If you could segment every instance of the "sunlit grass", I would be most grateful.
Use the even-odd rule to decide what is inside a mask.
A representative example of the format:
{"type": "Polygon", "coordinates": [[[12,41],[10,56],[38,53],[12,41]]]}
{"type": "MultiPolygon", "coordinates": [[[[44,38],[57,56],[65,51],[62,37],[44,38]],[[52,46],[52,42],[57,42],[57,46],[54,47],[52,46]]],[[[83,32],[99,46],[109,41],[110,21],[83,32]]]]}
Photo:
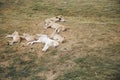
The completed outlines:
{"type": "Polygon", "coordinates": [[[0,79],[3,80],[48,80],[49,76],[51,79],[54,74],[54,80],[120,80],[120,68],[119,70],[120,64],[120,37],[120,27],[119,20],[120,22],[119,16],[120,18],[119,12],[120,8],[119,7],[119,1],[117,0],[62,0],[7,0],[0,1],[0,11],[1,9],[0,16],[0,79]],[[67,32],[60,33],[66,37],[66,42],[62,44],[57,48],[49,48],[47,52],[42,52],[41,50],[44,45],[42,44],[35,44],[28,46],[24,46],[20,43],[16,43],[11,46],[7,45],[7,42],[12,39],[4,37],[8,34],[10,34],[16,30],[21,34],[25,32],[32,34],[42,33],[46,33],[50,30],[45,31],[43,27],[44,27],[44,19],[61,14],[68,20],[64,23],[59,23],[69,27],[70,28],[67,32]]]}

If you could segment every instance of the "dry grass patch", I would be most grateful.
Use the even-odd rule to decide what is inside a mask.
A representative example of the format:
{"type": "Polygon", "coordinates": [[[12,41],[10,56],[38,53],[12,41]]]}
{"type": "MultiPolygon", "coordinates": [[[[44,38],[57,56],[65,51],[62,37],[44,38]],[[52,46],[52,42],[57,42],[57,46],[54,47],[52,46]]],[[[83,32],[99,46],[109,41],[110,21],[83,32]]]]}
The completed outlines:
{"type": "Polygon", "coordinates": [[[3,80],[59,80],[119,80],[120,64],[119,65],[120,60],[119,56],[120,56],[120,34],[119,13],[118,15],[119,9],[117,0],[111,1],[106,0],[102,1],[90,0],[91,1],[85,0],[76,0],[78,1],[72,0],[67,1],[61,0],[59,4],[57,0],[31,0],[30,2],[27,0],[15,0],[17,1],[9,0],[8,2],[4,1],[0,1],[0,10],[1,8],[0,17],[0,79],[3,80]],[[36,44],[25,46],[23,46],[24,41],[21,43],[16,43],[12,46],[7,46],[7,39],[3,38],[7,35],[5,34],[10,34],[16,30],[21,34],[25,32],[33,35],[39,33],[51,34],[53,30],[49,29],[45,30],[44,28],[44,19],[52,17],[53,17],[59,14],[63,14],[67,20],[65,23],[59,23],[70,27],[67,31],[60,33],[61,35],[65,37],[66,41],[57,48],[55,49],[51,47],[49,49],[46,53],[41,51],[43,44],[36,44]],[[28,2],[28,4],[24,3],[28,2]]]}

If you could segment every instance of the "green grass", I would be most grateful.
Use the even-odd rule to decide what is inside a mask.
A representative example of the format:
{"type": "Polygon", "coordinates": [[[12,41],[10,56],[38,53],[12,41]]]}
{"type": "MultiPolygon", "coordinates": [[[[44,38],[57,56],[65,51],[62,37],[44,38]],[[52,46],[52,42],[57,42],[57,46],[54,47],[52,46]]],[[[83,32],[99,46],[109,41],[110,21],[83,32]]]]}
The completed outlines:
{"type": "Polygon", "coordinates": [[[55,80],[97,80],[95,79],[102,80],[119,80],[119,76],[120,72],[119,74],[120,69],[117,67],[120,67],[120,65],[117,59],[115,61],[114,57],[120,55],[120,46],[118,43],[117,45],[113,45],[115,46],[110,49],[106,48],[103,50],[93,52],[95,51],[92,51],[92,53],[97,53],[93,55],[93,54],[82,57],[77,58],[76,57],[73,61],[78,65],[80,66],[75,68],[74,69],[64,73],[62,76],[58,77],[59,78],[55,80]],[[99,51],[104,51],[102,52],[99,51]]]}
{"type": "Polygon", "coordinates": [[[63,0],[59,1],[57,0],[53,0],[51,1],[48,0],[44,1],[39,1],[36,3],[35,1],[34,4],[29,8],[32,8],[32,10],[39,11],[41,11],[48,14],[52,14],[56,15],[60,14],[68,16],[84,16],[88,17],[92,16],[91,17],[95,16],[100,17],[104,16],[109,17],[118,17],[119,15],[119,10],[120,10],[118,6],[119,6],[119,3],[116,1],[111,0],[111,1],[108,2],[108,0],[101,0],[103,1],[99,0],[100,1],[96,0],[90,0],[92,1],[84,0],[76,0],[78,1],[71,0],[67,1],[69,0],[65,1],[63,0]],[[113,13],[117,15],[112,15],[113,13]],[[60,3],[57,3],[58,2],[60,3]],[[115,3],[117,4],[114,4],[115,3]]]}
{"type": "Polygon", "coordinates": [[[52,75],[55,75],[53,80],[119,80],[120,78],[120,51],[120,16],[119,11],[120,13],[120,7],[119,0],[63,0],[11,0],[5,1],[7,0],[2,0],[0,3],[0,80],[49,80],[49,78],[52,78],[52,75]],[[14,45],[10,46],[7,45],[8,40],[12,40],[9,38],[5,38],[6,34],[10,34],[16,30],[21,34],[25,32],[32,34],[43,33],[50,34],[52,32],[44,32],[43,28],[44,26],[44,19],[61,14],[66,18],[67,22],[61,24],[69,26],[70,28],[67,32],[60,33],[66,37],[66,42],[62,44],[57,48],[55,49],[51,47],[47,52],[42,52],[41,50],[44,45],[40,44],[36,44],[29,46],[24,46],[20,43],[15,43],[14,45]]]}

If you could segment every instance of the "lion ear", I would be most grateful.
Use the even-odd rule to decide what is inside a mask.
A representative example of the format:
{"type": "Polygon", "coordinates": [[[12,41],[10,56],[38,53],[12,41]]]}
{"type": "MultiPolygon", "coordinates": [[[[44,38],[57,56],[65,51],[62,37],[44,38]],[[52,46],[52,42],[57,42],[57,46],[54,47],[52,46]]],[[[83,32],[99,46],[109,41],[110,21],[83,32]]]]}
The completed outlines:
{"type": "Polygon", "coordinates": [[[11,34],[15,35],[13,34],[19,34],[17,33],[19,32],[15,31],[11,34]]]}

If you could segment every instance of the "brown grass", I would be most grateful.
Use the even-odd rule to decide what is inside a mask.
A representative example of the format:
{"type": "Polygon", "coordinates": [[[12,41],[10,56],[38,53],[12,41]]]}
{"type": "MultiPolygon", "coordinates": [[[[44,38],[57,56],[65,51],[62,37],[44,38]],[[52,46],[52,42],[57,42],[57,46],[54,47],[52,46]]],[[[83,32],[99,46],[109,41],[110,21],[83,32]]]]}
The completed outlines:
{"type": "Polygon", "coordinates": [[[120,8],[117,7],[119,4],[114,2],[118,0],[107,2],[109,1],[108,0],[100,1],[92,0],[88,1],[84,0],[78,1],[80,0],[74,1],[75,0],[65,1],[70,4],[65,6],[64,1],[65,0],[61,0],[60,3],[57,3],[57,0],[51,0],[53,1],[45,0],[46,1],[40,0],[36,0],[28,2],[28,4],[24,4],[29,0],[22,1],[18,0],[14,1],[12,0],[7,1],[9,2],[1,1],[2,6],[0,6],[1,11],[0,12],[0,79],[3,80],[20,80],[18,79],[25,80],[119,80],[120,68],[119,70],[120,64],[119,65],[120,60],[120,44],[120,27],[119,20],[120,22],[119,16],[117,13],[112,12],[112,8],[116,10],[120,8]],[[64,32],[60,33],[60,35],[64,36],[66,40],[65,43],[61,44],[57,49],[50,47],[47,52],[42,52],[41,50],[44,45],[42,44],[35,44],[27,46],[23,46],[23,42],[25,42],[26,41],[22,41],[22,43],[16,43],[12,46],[8,46],[7,43],[8,40],[5,38],[6,34],[10,34],[16,30],[17,31],[21,34],[25,32],[28,33],[35,35],[34,34],[44,33],[49,35],[52,33],[53,29],[48,29],[46,30],[42,27],[44,27],[44,20],[47,18],[52,17],[58,14],[57,12],[61,12],[67,20],[67,22],[61,23],[63,22],[59,23],[69,27],[69,28],[71,28],[64,32]],[[91,5],[93,8],[93,4],[96,9],[96,11],[91,9],[91,5]],[[48,11],[47,11],[43,9],[49,6],[48,11]],[[62,9],[58,9],[60,5],[64,8],[62,9]],[[75,7],[81,7],[81,11],[78,11],[79,9],[75,7]],[[56,6],[55,7],[51,6],[48,4],[52,4],[56,6]],[[103,10],[104,9],[103,8],[109,11],[108,12],[103,10]],[[103,12],[97,13],[102,10],[103,12]],[[112,6],[111,4],[117,4],[112,6]],[[34,8],[36,10],[30,10],[34,8]],[[90,15],[94,13],[94,15],[90,16],[90,15]],[[51,12],[51,9],[55,9],[53,10],[51,12]],[[67,8],[70,7],[70,10],[67,8]],[[90,10],[92,11],[90,13],[89,10],[90,10]],[[88,11],[89,13],[85,13],[88,11]],[[109,14],[109,12],[111,13],[113,14],[109,14]],[[66,12],[67,10],[67,13],[63,13],[66,12]],[[87,5],[89,6],[84,6],[87,5]],[[42,5],[42,10],[41,8],[42,5]],[[56,13],[54,12],[57,11],[56,13]],[[75,15],[77,14],[78,16],[75,15]]]}

